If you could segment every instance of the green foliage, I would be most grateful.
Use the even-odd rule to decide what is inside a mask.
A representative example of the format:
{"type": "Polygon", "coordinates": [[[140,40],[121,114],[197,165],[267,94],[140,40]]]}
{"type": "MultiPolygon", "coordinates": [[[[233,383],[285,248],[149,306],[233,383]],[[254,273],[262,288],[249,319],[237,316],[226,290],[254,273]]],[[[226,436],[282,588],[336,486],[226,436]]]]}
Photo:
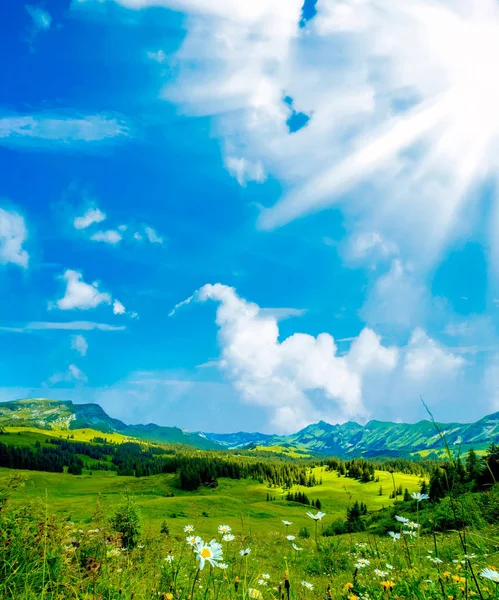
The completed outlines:
{"type": "Polygon", "coordinates": [[[120,505],[115,511],[110,520],[110,524],[113,529],[121,535],[121,539],[122,547],[126,549],[131,549],[136,547],[140,538],[141,528],[141,523],[139,510],[131,497],[127,494],[120,505]]]}

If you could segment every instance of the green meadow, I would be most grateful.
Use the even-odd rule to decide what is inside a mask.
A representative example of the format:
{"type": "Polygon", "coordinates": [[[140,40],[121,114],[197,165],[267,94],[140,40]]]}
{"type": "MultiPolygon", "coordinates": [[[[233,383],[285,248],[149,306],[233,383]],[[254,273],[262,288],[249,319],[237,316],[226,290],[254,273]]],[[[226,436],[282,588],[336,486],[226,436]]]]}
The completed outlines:
{"type": "MultiPolygon", "coordinates": [[[[28,471],[18,471],[26,480],[24,486],[14,491],[12,495],[12,502],[48,499],[52,511],[77,523],[86,523],[90,521],[98,500],[109,512],[120,502],[123,494],[130,493],[134,498],[149,529],[158,528],[163,520],[167,519],[174,534],[179,533],[185,524],[195,519],[200,530],[207,533],[224,520],[230,525],[243,524],[246,530],[265,530],[270,522],[282,519],[290,520],[301,526],[311,525],[302,505],[284,500],[285,492],[251,480],[237,480],[221,479],[217,488],[186,492],[176,488],[176,475],[155,475],[143,478],[129,477],[117,477],[114,472],[95,472],[78,476],[65,474],[28,471]],[[275,497],[275,501],[266,501],[267,494],[275,497]]],[[[378,510],[393,504],[389,496],[393,488],[393,481],[412,492],[419,489],[420,477],[398,473],[392,474],[381,471],[376,472],[379,482],[362,483],[345,477],[338,477],[335,472],[327,472],[323,466],[312,469],[317,477],[322,477],[323,484],[313,487],[293,486],[292,491],[302,491],[312,500],[320,499],[321,509],[333,518],[345,517],[346,507],[356,501],[363,502],[372,510],[378,510]],[[380,484],[383,489],[383,496],[379,495],[380,484]]],[[[0,487],[5,487],[13,472],[8,469],[0,469],[0,487]]]]}

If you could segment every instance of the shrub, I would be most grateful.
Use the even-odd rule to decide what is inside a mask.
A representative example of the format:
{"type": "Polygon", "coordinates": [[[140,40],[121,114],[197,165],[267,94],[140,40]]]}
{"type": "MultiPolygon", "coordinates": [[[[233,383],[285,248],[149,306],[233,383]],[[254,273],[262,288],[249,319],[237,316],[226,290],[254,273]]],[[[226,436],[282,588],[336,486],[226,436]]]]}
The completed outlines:
{"type": "Polygon", "coordinates": [[[139,511],[131,497],[127,495],[122,503],[116,510],[110,520],[110,524],[115,531],[121,534],[122,547],[130,549],[136,547],[141,532],[140,515],[139,511]]]}

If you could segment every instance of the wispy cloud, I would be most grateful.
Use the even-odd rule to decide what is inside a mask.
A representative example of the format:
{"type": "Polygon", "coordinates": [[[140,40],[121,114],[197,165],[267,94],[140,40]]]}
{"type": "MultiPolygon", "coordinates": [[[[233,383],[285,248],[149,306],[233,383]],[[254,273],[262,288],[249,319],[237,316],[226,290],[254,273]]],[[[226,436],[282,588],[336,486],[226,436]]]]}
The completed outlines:
{"type": "Polygon", "coordinates": [[[10,325],[0,325],[0,332],[25,333],[29,333],[54,330],[73,331],[90,331],[94,330],[105,331],[124,331],[127,327],[123,325],[118,326],[109,324],[87,321],[71,321],[67,322],[35,321],[22,324],[10,325]]]}
{"type": "Polygon", "coordinates": [[[21,146],[30,149],[58,150],[63,148],[76,149],[87,151],[92,145],[113,142],[128,138],[131,134],[130,128],[125,120],[103,114],[91,115],[69,115],[42,113],[30,115],[17,115],[13,114],[0,116],[0,145],[17,147],[21,146]]]}
{"type": "Polygon", "coordinates": [[[41,31],[50,29],[52,22],[52,17],[48,11],[38,6],[30,5],[26,5],[26,10],[31,18],[33,26],[37,31],[41,31]]]}
{"type": "Polygon", "coordinates": [[[105,243],[111,245],[116,245],[122,241],[122,236],[120,232],[116,230],[105,230],[101,231],[98,231],[92,234],[90,237],[91,240],[105,243]]]}
{"type": "Polygon", "coordinates": [[[81,384],[86,383],[88,379],[84,372],[74,364],[70,364],[66,370],[61,372],[57,372],[49,378],[48,382],[50,385],[54,385],[62,383],[66,383],[81,384]]]}

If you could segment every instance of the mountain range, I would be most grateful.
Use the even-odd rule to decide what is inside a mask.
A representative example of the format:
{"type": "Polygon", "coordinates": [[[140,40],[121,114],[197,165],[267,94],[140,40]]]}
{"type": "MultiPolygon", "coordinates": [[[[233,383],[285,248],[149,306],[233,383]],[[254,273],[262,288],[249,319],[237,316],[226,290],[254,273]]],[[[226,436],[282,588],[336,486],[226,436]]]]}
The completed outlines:
{"type": "MultiPolygon", "coordinates": [[[[39,398],[33,398],[0,403],[0,427],[33,427],[46,430],[65,430],[89,428],[104,433],[119,433],[128,437],[151,442],[189,445],[201,449],[258,449],[273,448],[292,449],[308,454],[337,456],[342,457],[406,456],[416,452],[426,455],[430,452],[443,450],[444,444],[433,423],[427,420],[411,424],[387,422],[373,420],[363,425],[353,422],[330,424],[323,421],[308,426],[292,435],[276,435],[257,433],[217,433],[189,432],[176,427],[169,427],[152,424],[127,425],[120,420],[110,417],[98,404],[75,404],[70,401],[61,401],[39,398]]],[[[470,424],[454,423],[437,424],[450,446],[477,449],[485,447],[492,442],[499,443],[499,411],[470,424]]]]}

